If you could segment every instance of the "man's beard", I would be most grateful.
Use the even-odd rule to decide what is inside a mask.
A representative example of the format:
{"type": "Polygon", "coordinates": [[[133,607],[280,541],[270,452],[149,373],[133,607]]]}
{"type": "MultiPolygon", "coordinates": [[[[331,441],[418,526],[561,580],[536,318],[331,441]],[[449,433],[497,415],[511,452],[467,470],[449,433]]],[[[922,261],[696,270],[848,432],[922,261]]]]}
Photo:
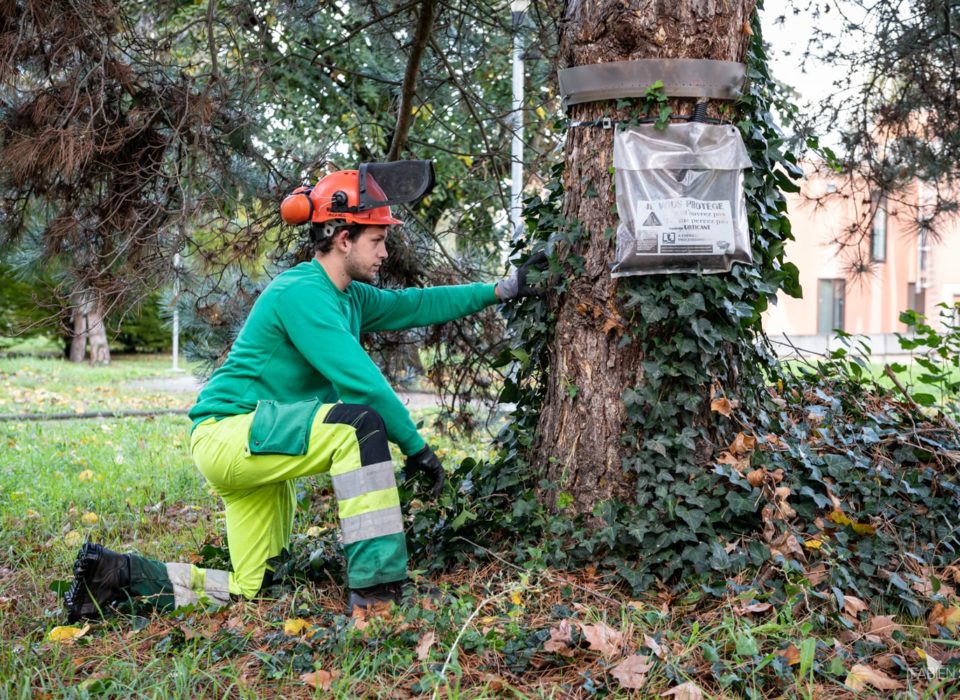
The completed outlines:
{"type": "Polygon", "coordinates": [[[353,259],[352,255],[347,255],[345,259],[345,271],[351,280],[364,282],[369,284],[374,282],[376,277],[376,273],[370,271],[370,268],[361,266],[353,259]]]}

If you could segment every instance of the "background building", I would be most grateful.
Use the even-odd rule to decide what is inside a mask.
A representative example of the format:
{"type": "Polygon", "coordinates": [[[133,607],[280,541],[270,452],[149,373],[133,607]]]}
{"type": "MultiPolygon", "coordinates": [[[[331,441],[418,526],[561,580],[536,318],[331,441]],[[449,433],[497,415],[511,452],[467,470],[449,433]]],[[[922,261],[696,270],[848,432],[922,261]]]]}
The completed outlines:
{"type": "Polygon", "coordinates": [[[934,222],[929,220],[933,192],[930,186],[917,181],[906,191],[880,199],[847,175],[823,175],[810,168],[799,193],[788,194],[789,216],[795,240],[787,244],[786,257],[799,268],[803,299],[795,299],[781,294],[777,303],[765,313],[764,326],[772,338],[818,352],[838,344],[830,339],[835,329],[871,337],[871,345],[878,354],[895,354],[900,350],[894,334],[909,332],[898,316],[909,308],[925,314],[932,325],[940,325],[940,303],[954,304],[960,301],[960,216],[939,215],[934,222]],[[846,238],[844,246],[836,242],[846,238]]]}

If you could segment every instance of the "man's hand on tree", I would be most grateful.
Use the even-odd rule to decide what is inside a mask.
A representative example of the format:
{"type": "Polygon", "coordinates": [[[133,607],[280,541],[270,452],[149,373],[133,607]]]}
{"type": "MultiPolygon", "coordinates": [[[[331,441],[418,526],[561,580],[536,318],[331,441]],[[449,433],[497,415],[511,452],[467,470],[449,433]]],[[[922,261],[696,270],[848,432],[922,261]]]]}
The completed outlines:
{"type": "Polygon", "coordinates": [[[518,267],[514,269],[508,277],[497,283],[496,288],[496,294],[501,301],[534,296],[541,297],[547,293],[545,288],[531,286],[527,281],[528,272],[532,268],[542,271],[546,269],[548,265],[547,255],[542,251],[533,255],[518,267]]]}
{"type": "Polygon", "coordinates": [[[420,473],[424,474],[432,483],[431,495],[434,500],[440,497],[445,480],[445,474],[441,461],[429,446],[425,446],[422,450],[413,455],[407,457],[403,475],[405,481],[420,473]]]}

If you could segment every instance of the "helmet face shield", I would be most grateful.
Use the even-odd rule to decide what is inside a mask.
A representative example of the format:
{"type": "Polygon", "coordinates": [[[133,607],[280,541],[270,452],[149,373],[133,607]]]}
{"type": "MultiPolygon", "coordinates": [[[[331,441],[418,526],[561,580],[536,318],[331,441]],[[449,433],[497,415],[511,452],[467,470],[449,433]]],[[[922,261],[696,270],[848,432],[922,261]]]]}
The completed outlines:
{"type": "Polygon", "coordinates": [[[435,183],[435,175],[432,161],[424,160],[413,160],[384,163],[363,163],[358,168],[359,191],[359,210],[363,211],[384,206],[415,203],[431,192],[435,183]]]}

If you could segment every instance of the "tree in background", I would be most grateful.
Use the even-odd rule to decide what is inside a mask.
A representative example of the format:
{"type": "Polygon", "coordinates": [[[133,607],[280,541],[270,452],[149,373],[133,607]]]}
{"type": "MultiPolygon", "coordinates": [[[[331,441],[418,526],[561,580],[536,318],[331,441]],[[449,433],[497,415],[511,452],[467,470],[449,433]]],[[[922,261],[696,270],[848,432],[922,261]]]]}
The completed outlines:
{"type": "Polygon", "coordinates": [[[833,90],[831,96],[808,111],[793,114],[796,131],[825,158],[824,168],[842,174],[845,185],[825,197],[853,196],[859,203],[857,221],[851,226],[836,233],[835,242],[842,251],[853,274],[871,270],[869,235],[875,217],[894,207],[912,218],[917,235],[938,236],[945,216],[956,217],[960,203],[960,134],[956,117],[960,103],[960,6],[950,0],[923,0],[907,3],[896,1],[832,0],[820,3],[797,2],[793,13],[809,13],[818,23],[802,60],[815,59],[831,67],[833,90]],[[840,149],[836,156],[828,149],[820,149],[816,134],[840,135],[840,149]]]}

